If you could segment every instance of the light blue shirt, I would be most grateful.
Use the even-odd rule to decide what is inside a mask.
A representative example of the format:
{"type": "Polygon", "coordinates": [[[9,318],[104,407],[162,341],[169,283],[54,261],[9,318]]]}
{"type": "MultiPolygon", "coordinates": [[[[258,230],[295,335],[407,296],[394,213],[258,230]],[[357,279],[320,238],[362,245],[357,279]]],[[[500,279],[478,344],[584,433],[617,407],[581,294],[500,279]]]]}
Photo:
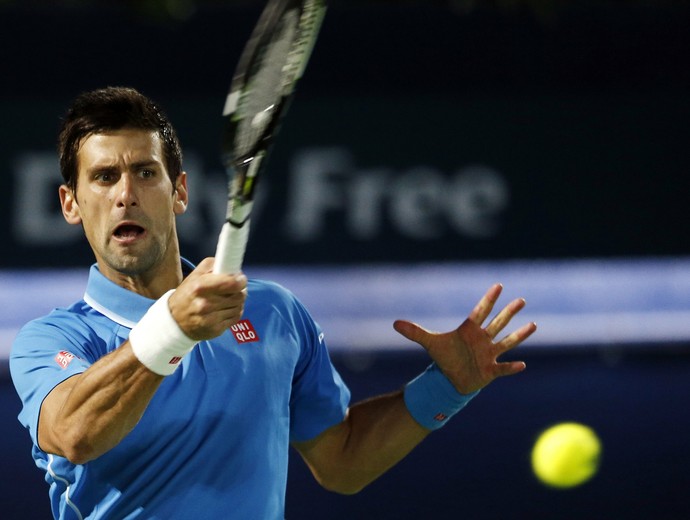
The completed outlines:
{"type": "Polygon", "coordinates": [[[214,340],[199,342],[174,374],[165,378],[138,425],[113,450],[83,465],[74,465],[64,458],[45,453],[37,446],[37,428],[41,403],[56,385],[80,372],[125,342],[132,328],[154,301],[118,286],[104,277],[95,265],[91,267],[85,298],[66,309],[58,309],[24,326],[13,344],[10,360],[11,376],[23,404],[19,419],[32,436],[34,462],[45,472],[54,516],[60,519],[153,519],[194,518],[283,519],[290,441],[307,441],[343,419],[351,394],[331,363],[320,329],[293,294],[275,283],[250,279],[243,321],[214,340]]]}

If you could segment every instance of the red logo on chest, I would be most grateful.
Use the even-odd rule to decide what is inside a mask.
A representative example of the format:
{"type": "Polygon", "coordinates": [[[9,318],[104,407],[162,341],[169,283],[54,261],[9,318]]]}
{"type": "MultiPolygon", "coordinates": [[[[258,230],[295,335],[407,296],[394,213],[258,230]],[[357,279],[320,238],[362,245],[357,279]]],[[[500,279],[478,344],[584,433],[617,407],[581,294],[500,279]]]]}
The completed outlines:
{"type": "Polygon", "coordinates": [[[60,351],[54,358],[56,362],[62,369],[66,369],[70,363],[71,363],[75,356],[69,352],[65,351],[60,351]]]}
{"type": "Polygon", "coordinates": [[[230,327],[230,329],[238,343],[258,342],[260,338],[251,322],[247,319],[243,319],[236,324],[230,327]]]}

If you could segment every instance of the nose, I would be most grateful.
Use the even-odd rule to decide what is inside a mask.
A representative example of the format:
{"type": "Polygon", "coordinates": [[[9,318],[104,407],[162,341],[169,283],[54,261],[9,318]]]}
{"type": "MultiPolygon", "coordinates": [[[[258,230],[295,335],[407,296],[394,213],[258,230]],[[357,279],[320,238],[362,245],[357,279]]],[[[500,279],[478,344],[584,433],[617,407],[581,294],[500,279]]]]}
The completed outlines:
{"type": "Polygon", "coordinates": [[[131,175],[124,173],[120,177],[116,185],[115,191],[116,197],[116,205],[119,207],[138,206],[138,201],[135,188],[135,183],[131,175]]]}

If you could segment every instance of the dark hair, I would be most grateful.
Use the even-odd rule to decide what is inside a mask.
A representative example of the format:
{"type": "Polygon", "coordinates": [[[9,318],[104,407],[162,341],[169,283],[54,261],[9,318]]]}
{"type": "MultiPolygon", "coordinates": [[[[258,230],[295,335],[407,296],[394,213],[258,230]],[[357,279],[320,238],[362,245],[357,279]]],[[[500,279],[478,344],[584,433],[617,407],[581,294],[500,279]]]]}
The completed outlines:
{"type": "Polygon", "coordinates": [[[182,154],[179,140],[171,123],[158,105],[135,89],[124,87],[109,87],[82,93],[77,97],[69,108],[62,122],[58,140],[58,150],[62,177],[71,190],[76,192],[77,178],[77,155],[82,141],[91,135],[107,131],[129,128],[156,131],[162,142],[165,163],[173,186],[182,169],[182,154]]]}

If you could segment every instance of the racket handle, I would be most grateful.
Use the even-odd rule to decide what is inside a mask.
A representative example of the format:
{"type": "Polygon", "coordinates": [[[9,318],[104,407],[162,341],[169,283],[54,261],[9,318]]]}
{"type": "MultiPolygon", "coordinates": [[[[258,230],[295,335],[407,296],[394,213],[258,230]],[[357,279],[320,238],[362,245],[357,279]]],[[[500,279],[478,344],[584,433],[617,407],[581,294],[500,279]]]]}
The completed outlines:
{"type": "Polygon", "coordinates": [[[227,222],[222,227],[218,241],[213,272],[227,274],[237,273],[241,270],[249,233],[249,219],[240,227],[234,226],[227,222]]]}

